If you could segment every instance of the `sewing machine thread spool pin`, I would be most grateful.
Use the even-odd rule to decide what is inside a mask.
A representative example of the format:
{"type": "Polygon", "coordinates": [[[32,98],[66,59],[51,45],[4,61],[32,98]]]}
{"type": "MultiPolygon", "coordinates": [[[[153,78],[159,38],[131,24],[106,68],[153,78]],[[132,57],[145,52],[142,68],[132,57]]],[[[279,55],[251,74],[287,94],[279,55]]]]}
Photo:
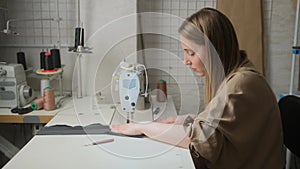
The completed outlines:
{"type": "Polygon", "coordinates": [[[23,52],[18,52],[17,55],[17,62],[18,64],[22,64],[25,71],[26,70],[27,70],[26,60],[25,57],[25,53],[23,52]]]}

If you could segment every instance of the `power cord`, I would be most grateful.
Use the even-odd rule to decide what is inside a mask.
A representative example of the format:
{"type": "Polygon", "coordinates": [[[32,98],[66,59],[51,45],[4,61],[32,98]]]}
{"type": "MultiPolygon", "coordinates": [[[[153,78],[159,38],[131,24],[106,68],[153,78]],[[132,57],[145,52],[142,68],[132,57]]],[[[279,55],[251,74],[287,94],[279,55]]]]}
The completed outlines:
{"type": "Polygon", "coordinates": [[[11,112],[14,113],[18,113],[20,115],[29,113],[33,111],[34,110],[30,107],[32,106],[24,108],[18,108],[18,107],[11,109],[11,112]]]}

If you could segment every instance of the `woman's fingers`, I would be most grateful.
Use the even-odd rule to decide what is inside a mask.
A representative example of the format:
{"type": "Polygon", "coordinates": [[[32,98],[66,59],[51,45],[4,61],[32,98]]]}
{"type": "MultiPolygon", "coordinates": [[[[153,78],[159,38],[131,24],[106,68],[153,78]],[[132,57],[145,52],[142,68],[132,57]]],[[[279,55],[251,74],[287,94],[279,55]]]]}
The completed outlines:
{"type": "Polygon", "coordinates": [[[117,132],[117,127],[119,126],[115,125],[111,125],[109,126],[112,132],[117,132]]]}
{"type": "Polygon", "coordinates": [[[132,123],[128,123],[130,124],[116,125],[110,125],[110,128],[112,132],[118,133],[126,135],[138,135],[143,134],[139,129],[137,125],[132,123]]]}

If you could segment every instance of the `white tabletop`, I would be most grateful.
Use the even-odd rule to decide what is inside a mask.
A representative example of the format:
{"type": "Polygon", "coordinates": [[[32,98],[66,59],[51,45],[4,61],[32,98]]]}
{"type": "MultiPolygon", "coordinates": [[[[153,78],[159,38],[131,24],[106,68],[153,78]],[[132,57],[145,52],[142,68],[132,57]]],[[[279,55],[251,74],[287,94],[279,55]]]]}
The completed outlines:
{"type": "MultiPolygon", "coordinates": [[[[128,168],[133,169],[138,168],[161,169],[170,168],[174,169],[179,168],[184,168],[189,169],[194,168],[193,163],[188,150],[176,147],[146,138],[140,138],[117,136],[101,134],[103,135],[37,135],[18,152],[4,167],[4,169],[13,169],[26,168],[30,169],[41,168],[50,169],[69,168],[76,169],[89,168],[94,169],[105,168],[113,169],[118,168],[128,168]],[[112,137],[115,141],[99,145],[85,146],[87,144],[112,137]]],[[[88,106],[85,99],[73,102],[67,104],[71,105],[76,102],[76,107],[68,106],[64,106],[46,126],[61,124],[74,126],[81,125],[86,125],[96,123],[109,124],[110,122],[115,123],[124,123],[125,121],[121,114],[115,113],[113,105],[108,104],[98,105],[96,110],[94,106],[88,106]]],[[[175,108],[171,96],[168,100],[167,105],[164,111],[159,112],[157,116],[163,116],[176,115],[175,108]]]]}
{"type": "Polygon", "coordinates": [[[190,169],[194,168],[188,150],[171,146],[144,138],[134,138],[104,135],[93,136],[98,140],[109,138],[114,138],[114,142],[102,144],[102,145],[88,146],[84,146],[92,141],[90,139],[87,135],[69,135],[67,136],[35,136],[15,157],[4,166],[4,169],[16,169],[20,168],[33,169],[38,169],[43,168],[48,169],[58,169],[62,168],[67,169],[84,169],[82,168],[97,169],[101,168],[110,169],[118,169],[122,168],[135,169],[164,169],[168,168],[177,169],[190,169]]]}

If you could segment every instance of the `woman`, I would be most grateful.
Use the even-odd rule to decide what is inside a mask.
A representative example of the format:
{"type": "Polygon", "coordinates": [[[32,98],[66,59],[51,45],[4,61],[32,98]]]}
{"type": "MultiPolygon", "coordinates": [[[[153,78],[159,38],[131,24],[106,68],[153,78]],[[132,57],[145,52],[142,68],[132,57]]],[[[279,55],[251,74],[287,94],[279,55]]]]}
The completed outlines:
{"type": "Polygon", "coordinates": [[[189,115],[174,117],[146,124],[138,124],[134,123],[121,125],[112,125],[110,129],[114,132],[130,135],[144,134],[149,137],[157,140],[182,147],[189,148],[196,168],[206,167],[214,169],[236,169],[240,168],[245,169],[280,169],[284,168],[284,163],[283,140],[280,115],[276,99],[271,89],[262,75],[256,71],[244,52],[240,51],[235,31],[228,18],[217,10],[209,8],[204,8],[192,15],[183,23],[179,29],[181,37],[181,45],[184,51],[184,64],[188,65],[197,75],[206,77],[206,106],[205,110],[197,115],[189,115]]]}

